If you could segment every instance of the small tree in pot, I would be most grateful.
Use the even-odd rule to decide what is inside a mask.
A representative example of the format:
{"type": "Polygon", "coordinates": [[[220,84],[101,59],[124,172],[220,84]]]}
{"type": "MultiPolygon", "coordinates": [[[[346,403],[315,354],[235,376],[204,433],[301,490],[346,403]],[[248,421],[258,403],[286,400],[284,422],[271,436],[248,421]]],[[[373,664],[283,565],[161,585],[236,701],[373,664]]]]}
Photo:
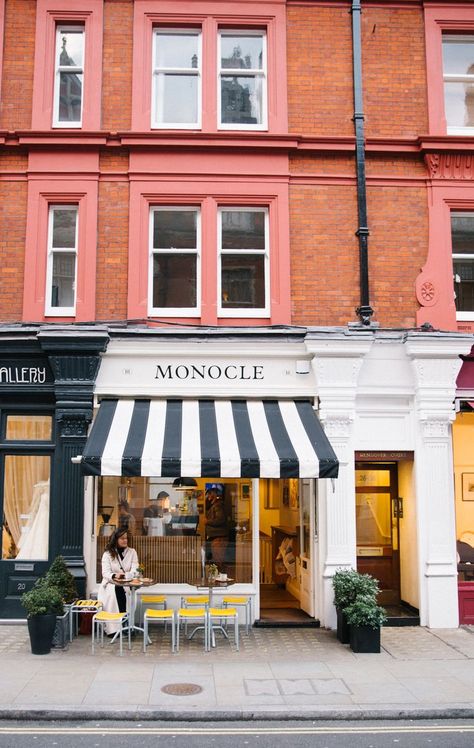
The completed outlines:
{"type": "Polygon", "coordinates": [[[379,591],[378,581],[369,574],[362,574],[352,569],[338,569],[333,577],[334,604],[337,612],[337,637],[341,643],[349,643],[350,639],[349,626],[345,612],[346,608],[355,601],[358,596],[372,596],[374,601],[379,591]]]}
{"type": "Polygon", "coordinates": [[[65,560],[60,554],[54,560],[46,574],[45,578],[48,584],[57,588],[61,594],[67,610],[62,615],[57,617],[56,625],[53,640],[53,647],[62,648],[66,647],[68,639],[69,627],[69,605],[77,599],[77,590],[75,578],[68,569],[65,560]]]}
{"type": "Polygon", "coordinates": [[[27,620],[32,654],[46,654],[50,653],[56,622],[56,617],[64,614],[64,606],[61,592],[55,587],[50,585],[42,578],[37,580],[32,589],[22,595],[21,602],[27,613],[27,620]]]}
{"type": "Polygon", "coordinates": [[[373,653],[380,653],[380,629],[387,618],[384,608],[378,606],[375,597],[371,595],[359,595],[355,601],[345,608],[344,612],[350,625],[350,641],[351,649],[356,652],[373,653]]]}

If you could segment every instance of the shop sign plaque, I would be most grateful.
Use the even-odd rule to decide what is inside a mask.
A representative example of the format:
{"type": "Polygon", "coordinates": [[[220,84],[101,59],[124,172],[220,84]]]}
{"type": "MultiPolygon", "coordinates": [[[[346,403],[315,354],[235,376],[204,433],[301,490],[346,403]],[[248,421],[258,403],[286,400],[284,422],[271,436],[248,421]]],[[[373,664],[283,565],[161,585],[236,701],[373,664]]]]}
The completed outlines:
{"type": "Polygon", "coordinates": [[[0,386],[9,385],[15,386],[18,385],[38,385],[49,384],[54,381],[50,368],[45,362],[38,362],[38,360],[32,359],[28,360],[22,359],[23,360],[8,361],[2,360],[0,367],[0,386]]]}

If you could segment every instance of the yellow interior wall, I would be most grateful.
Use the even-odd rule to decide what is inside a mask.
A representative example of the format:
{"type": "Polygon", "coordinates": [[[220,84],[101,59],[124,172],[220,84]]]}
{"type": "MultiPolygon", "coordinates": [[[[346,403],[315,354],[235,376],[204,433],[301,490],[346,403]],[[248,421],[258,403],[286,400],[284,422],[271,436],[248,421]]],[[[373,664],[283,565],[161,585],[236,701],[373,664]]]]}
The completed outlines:
{"type": "Polygon", "coordinates": [[[399,461],[398,466],[398,482],[399,496],[403,498],[403,517],[399,521],[399,536],[401,591],[401,600],[419,609],[419,597],[417,548],[416,515],[416,501],[414,483],[414,465],[412,461],[399,461]]]}
{"type": "Polygon", "coordinates": [[[474,531],[474,501],[463,501],[462,473],[472,473],[474,478],[474,413],[468,413],[458,413],[453,426],[453,450],[455,485],[456,519],[456,537],[459,538],[464,531],[474,531]]]}

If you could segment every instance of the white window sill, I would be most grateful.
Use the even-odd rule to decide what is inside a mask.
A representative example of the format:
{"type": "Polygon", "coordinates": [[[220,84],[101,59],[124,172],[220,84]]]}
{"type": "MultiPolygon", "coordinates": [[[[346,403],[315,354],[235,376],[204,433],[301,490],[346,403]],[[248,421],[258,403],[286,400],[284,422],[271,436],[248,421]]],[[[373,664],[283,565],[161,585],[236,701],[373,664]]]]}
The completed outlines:
{"type": "Polygon", "coordinates": [[[474,311],[470,312],[457,312],[456,315],[456,320],[459,321],[474,321],[474,311]]]}

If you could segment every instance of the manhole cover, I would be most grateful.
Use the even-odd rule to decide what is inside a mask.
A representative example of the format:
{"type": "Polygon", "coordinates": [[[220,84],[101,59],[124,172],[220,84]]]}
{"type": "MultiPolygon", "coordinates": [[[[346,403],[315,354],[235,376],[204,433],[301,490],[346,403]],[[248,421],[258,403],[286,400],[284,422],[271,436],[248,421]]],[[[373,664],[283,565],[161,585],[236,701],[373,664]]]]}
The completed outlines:
{"type": "Polygon", "coordinates": [[[188,683],[176,683],[172,684],[169,684],[162,687],[161,691],[167,694],[174,695],[191,695],[199,693],[202,691],[202,687],[196,684],[188,683]]]}

